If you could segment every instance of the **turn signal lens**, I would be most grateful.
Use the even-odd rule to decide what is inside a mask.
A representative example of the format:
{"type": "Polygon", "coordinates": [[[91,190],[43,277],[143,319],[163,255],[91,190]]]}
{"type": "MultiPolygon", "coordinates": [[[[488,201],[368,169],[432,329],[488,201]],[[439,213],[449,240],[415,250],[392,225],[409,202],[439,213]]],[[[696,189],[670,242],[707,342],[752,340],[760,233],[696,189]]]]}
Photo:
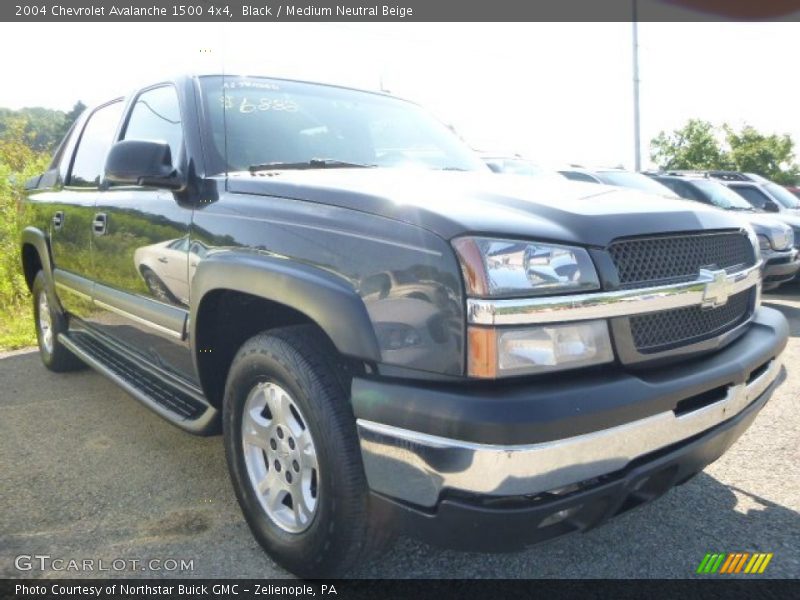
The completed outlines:
{"type": "Polygon", "coordinates": [[[501,329],[469,327],[468,374],[473,377],[490,378],[517,375],[552,372],[606,363],[614,361],[607,322],[601,320],[576,323],[509,329],[501,329]]]}

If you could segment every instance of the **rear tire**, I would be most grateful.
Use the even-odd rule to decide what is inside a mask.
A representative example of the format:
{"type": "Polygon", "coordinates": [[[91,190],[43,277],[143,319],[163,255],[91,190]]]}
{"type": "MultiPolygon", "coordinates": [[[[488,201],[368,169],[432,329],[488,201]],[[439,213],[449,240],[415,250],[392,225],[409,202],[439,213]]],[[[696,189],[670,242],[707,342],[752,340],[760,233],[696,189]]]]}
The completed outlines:
{"type": "Polygon", "coordinates": [[[56,372],[68,372],[82,369],[86,366],[82,361],[61,344],[58,338],[59,334],[67,332],[67,321],[65,316],[57,307],[58,305],[54,296],[47,288],[44,272],[40,271],[35,276],[32,288],[34,321],[36,327],[38,347],[42,361],[49,370],[56,372]]]}
{"type": "Polygon", "coordinates": [[[258,334],[243,345],[234,359],[227,380],[223,409],[223,427],[227,460],[236,495],[247,522],[256,539],[277,563],[298,576],[307,578],[342,576],[362,558],[380,551],[390,539],[389,526],[378,527],[380,519],[371,506],[348,390],[344,388],[334,365],[335,349],[328,339],[313,326],[294,326],[258,334]]]}

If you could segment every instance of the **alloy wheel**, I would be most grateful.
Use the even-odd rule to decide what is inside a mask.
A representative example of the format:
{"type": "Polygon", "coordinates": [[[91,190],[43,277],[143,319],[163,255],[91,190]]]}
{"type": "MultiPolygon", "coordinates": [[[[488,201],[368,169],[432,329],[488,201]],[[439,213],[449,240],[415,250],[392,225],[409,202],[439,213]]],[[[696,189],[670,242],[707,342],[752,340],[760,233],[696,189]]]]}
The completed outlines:
{"type": "Polygon", "coordinates": [[[312,522],[319,502],[319,468],[315,446],[307,422],[298,405],[285,389],[273,382],[258,383],[248,394],[242,417],[242,440],[245,462],[250,482],[260,503],[270,520],[283,530],[292,533],[299,533],[307,529],[312,522]]]}

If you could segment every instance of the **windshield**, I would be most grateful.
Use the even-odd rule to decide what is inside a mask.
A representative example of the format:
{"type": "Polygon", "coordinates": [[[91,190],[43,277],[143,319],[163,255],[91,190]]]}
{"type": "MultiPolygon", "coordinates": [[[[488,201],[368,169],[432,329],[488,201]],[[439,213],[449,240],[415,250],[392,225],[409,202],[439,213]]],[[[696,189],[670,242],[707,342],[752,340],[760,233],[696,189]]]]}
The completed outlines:
{"type": "Polygon", "coordinates": [[[250,168],[276,168],[283,164],[296,168],[306,162],[309,169],[336,166],[420,167],[430,169],[463,170],[488,170],[485,164],[449,129],[413,103],[382,95],[322,85],[262,78],[244,77],[225,78],[216,76],[201,78],[201,85],[212,134],[212,168],[215,172],[244,171],[250,168]]]}
{"type": "Polygon", "coordinates": [[[769,191],[773,198],[781,204],[784,208],[793,209],[798,208],[798,198],[783,187],[774,183],[770,182],[763,185],[769,191]]]}
{"type": "Polygon", "coordinates": [[[665,186],[657,182],[645,175],[638,173],[622,171],[603,171],[596,174],[604,183],[629,188],[637,189],[645,192],[672,197],[677,196],[674,192],[665,186]]]}
{"type": "Polygon", "coordinates": [[[706,180],[696,180],[691,183],[704,193],[711,203],[720,208],[728,210],[754,210],[751,204],[735,192],[724,185],[714,181],[706,180]]]}

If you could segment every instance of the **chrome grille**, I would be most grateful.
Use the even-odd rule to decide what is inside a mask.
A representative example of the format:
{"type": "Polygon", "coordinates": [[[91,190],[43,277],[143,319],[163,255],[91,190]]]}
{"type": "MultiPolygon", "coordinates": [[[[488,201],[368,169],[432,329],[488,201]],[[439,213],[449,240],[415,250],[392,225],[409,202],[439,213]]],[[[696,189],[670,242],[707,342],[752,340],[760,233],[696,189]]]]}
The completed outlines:
{"type": "Polygon", "coordinates": [[[754,289],[749,289],[730,297],[725,305],[712,309],[703,309],[699,306],[695,306],[653,313],[630,318],[630,328],[635,347],[641,354],[652,354],[703,341],[723,334],[733,329],[748,319],[752,311],[754,289]]]}
{"type": "Polygon", "coordinates": [[[746,234],[736,231],[677,235],[617,240],[608,247],[608,251],[617,269],[621,289],[628,289],[696,280],[701,269],[736,271],[755,265],[754,250],[746,234]]]}

